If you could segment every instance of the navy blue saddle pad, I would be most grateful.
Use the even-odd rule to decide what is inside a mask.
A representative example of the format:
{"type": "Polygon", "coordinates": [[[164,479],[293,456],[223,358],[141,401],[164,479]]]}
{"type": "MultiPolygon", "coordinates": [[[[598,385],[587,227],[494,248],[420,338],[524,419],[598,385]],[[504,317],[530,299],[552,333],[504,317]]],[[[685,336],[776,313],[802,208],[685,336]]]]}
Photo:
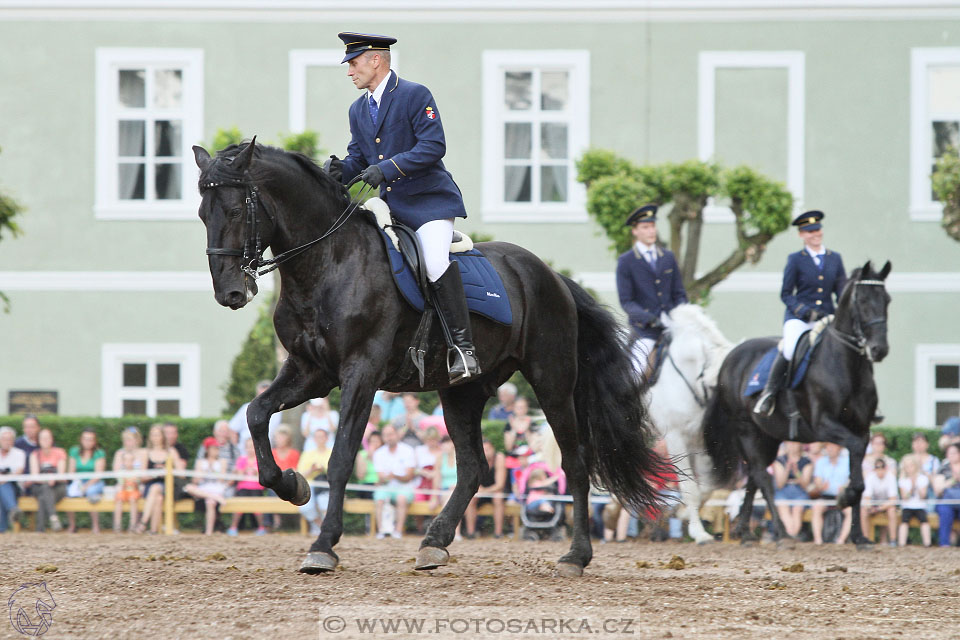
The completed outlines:
{"type": "MultiPolygon", "coordinates": [[[[487,258],[477,248],[464,253],[450,254],[450,258],[459,265],[468,307],[470,311],[507,326],[512,325],[512,310],[503,282],[487,258]]],[[[404,299],[413,307],[421,313],[424,309],[424,298],[410,267],[381,228],[380,232],[384,238],[394,279],[404,299]]]]}
{"type": "MultiPolygon", "coordinates": [[[[752,373],[743,392],[744,397],[753,395],[764,388],[769,377],[770,371],[778,351],[778,347],[772,347],[759,362],[752,373]]],[[[815,347],[811,347],[805,351],[797,368],[790,386],[791,390],[798,387],[803,380],[815,347]]],[[[809,332],[804,332],[798,341],[809,339],[809,332]]]]}

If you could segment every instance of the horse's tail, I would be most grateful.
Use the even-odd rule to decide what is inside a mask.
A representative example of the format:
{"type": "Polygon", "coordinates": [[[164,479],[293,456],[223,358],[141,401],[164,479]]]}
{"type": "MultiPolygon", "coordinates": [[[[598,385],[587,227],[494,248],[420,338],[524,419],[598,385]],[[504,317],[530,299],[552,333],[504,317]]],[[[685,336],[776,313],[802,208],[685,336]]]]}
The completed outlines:
{"type": "Polygon", "coordinates": [[[719,486],[725,486],[729,484],[737,471],[741,457],[737,435],[732,428],[729,412],[723,407],[722,391],[718,385],[710,400],[703,417],[702,425],[704,442],[707,452],[713,461],[713,480],[719,486]]]}
{"type": "Polygon", "coordinates": [[[626,333],[613,316],[571,279],[564,277],[564,281],[574,298],[578,316],[578,373],[574,396],[576,415],[582,455],[591,478],[596,485],[605,487],[619,498],[622,504],[638,515],[645,513],[649,507],[657,507],[662,504],[662,498],[654,480],[676,472],[672,463],[652,450],[653,432],[642,397],[642,385],[627,346],[626,333]]]}

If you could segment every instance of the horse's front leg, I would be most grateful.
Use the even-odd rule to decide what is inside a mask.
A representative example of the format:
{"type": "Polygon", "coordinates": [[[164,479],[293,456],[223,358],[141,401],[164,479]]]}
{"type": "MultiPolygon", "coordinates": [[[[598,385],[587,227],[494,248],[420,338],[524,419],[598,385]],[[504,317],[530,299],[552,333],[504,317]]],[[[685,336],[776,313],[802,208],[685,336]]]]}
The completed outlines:
{"type": "Polygon", "coordinates": [[[863,533],[863,524],[861,518],[861,498],[865,487],[862,468],[862,464],[866,449],[867,441],[865,437],[849,433],[842,443],[848,450],[850,467],[849,482],[846,488],[838,498],[838,507],[842,509],[848,507],[852,507],[850,539],[859,549],[871,548],[873,544],[863,533]]]}
{"type": "Polygon", "coordinates": [[[699,514],[702,497],[692,464],[694,454],[689,452],[682,436],[675,429],[666,434],[665,438],[668,452],[678,469],[679,485],[683,507],[680,516],[688,521],[688,532],[698,545],[714,541],[713,537],[704,530],[699,514]]]}
{"type": "Polygon", "coordinates": [[[257,459],[260,484],[274,491],[280,498],[299,506],[309,501],[310,489],[305,479],[293,469],[281,471],[273,456],[271,443],[269,439],[269,418],[278,411],[297,406],[313,397],[325,396],[332,385],[320,383],[317,374],[307,373],[292,355],[284,363],[276,378],[267,390],[252,400],[247,411],[247,420],[257,459]]]}
{"type": "Polygon", "coordinates": [[[340,559],[332,549],[340,539],[343,529],[343,507],[346,485],[352,472],[376,391],[375,383],[362,376],[346,381],[342,384],[341,413],[337,436],[328,466],[327,476],[330,487],[328,506],[318,537],[311,546],[307,556],[298,571],[304,573],[315,574],[334,570],[340,559]]]}

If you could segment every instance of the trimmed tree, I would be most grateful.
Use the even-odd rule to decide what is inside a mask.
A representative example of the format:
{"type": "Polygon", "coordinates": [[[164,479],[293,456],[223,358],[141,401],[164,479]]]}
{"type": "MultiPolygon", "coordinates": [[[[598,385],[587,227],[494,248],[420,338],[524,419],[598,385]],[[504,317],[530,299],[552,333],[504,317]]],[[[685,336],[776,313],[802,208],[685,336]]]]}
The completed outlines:
{"type": "Polygon", "coordinates": [[[669,249],[676,255],[689,298],[693,301],[704,300],[714,286],[743,264],[758,262],[771,239],[789,226],[794,200],[782,183],[774,181],[745,166],[725,170],[717,164],[694,160],[678,163],[638,166],[608,150],[595,149],[587,152],[578,162],[578,180],[587,186],[587,212],[598,222],[611,242],[610,248],[617,255],[629,249],[633,242],[630,230],[624,223],[629,213],[642,204],[673,205],[667,217],[670,228],[669,249]],[[727,198],[734,215],[735,246],[728,256],[702,274],[698,268],[704,209],[710,198],[727,198]]]}
{"type": "MultiPolygon", "coordinates": [[[[0,240],[2,240],[5,230],[12,239],[23,233],[14,219],[23,212],[23,207],[15,200],[11,197],[0,193],[0,240]]],[[[9,313],[9,298],[0,290],[0,300],[3,304],[4,311],[9,313]]]]}
{"type": "Polygon", "coordinates": [[[932,188],[937,198],[943,204],[942,225],[947,234],[956,241],[960,242],[960,159],[956,148],[950,148],[937,160],[932,177],[932,188]]]}

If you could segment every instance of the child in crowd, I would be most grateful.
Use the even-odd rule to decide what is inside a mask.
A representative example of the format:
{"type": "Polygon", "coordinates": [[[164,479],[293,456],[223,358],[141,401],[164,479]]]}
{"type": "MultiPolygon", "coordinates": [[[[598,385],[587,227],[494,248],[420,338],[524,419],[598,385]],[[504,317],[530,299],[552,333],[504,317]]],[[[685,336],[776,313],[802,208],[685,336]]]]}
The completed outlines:
{"type": "Polygon", "coordinates": [[[865,487],[862,500],[874,503],[861,507],[861,521],[868,536],[872,538],[872,525],[869,517],[875,514],[884,513],[887,519],[887,535],[890,546],[896,546],[897,523],[896,502],[898,494],[895,476],[893,471],[888,471],[888,466],[884,457],[878,456],[873,461],[874,472],[865,477],[865,487]]]}
{"type": "Polygon", "coordinates": [[[921,524],[920,528],[923,545],[928,548],[931,544],[931,528],[928,522],[926,507],[926,498],[930,484],[929,480],[926,474],[920,472],[920,466],[916,457],[906,455],[902,461],[902,473],[899,483],[899,490],[902,501],[902,519],[899,529],[899,545],[904,547],[907,543],[910,520],[916,518],[921,524]]]}
{"type": "MultiPolygon", "coordinates": [[[[119,488],[115,496],[115,503],[113,529],[116,534],[122,531],[122,513],[125,503],[129,505],[130,516],[129,521],[129,531],[133,533],[138,517],[138,503],[141,496],[139,488],[139,478],[133,477],[124,477],[119,480],[119,488]]],[[[142,468],[142,462],[134,452],[122,449],[117,451],[114,469],[120,471],[135,471],[142,468]]]]}
{"type": "MultiPolygon", "coordinates": [[[[242,497],[256,497],[263,496],[264,487],[259,484],[258,468],[253,439],[246,439],[245,448],[245,454],[237,459],[236,466],[236,472],[246,477],[245,479],[237,482],[236,489],[236,495],[242,497]]],[[[231,526],[226,533],[230,536],[238,536],[238,523],[244,514],[233,513],[231,526]]],[[[253,513],[257,523],[256,535],[263,535],[268,532],[264,526],[262,513],[253,513]]]]}
{"type": "Polygon", "coordinates": [[[204,500],[206,508],[205,527],[205,535],[212,535],[218,511],[218,507],[225,502],[225,493],[228,485],[227,481],[208,474],[227,473],[226,463],[219,458],[219,444],[215,437],[209,437],[202,441],[206,456],[196,462],[195,469],[200,474],[193,479],[195,480],[184,487],[185,492],[197,499],[204,500]]]}

